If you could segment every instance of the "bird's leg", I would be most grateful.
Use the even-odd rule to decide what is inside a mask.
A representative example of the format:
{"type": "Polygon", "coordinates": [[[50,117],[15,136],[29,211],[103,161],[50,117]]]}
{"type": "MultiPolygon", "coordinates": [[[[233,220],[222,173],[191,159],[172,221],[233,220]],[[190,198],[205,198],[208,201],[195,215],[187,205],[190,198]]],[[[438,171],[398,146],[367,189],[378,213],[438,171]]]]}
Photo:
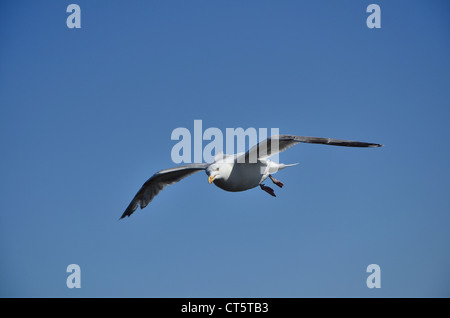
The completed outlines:
{"type": "Polygon", "coordinates": [[[276,197],[276,196],[273,189],[269,187],[264,185],[265,184],[260,184],[261,189],[273,196],[276,197]]]}
{"type": "Polygon", "coordinates": [[[269,178],[270,178],[272,182],[281,188],[282,188],[284,184],[280,181],[276,179],[271,175],[269,173],[269,178]]]}

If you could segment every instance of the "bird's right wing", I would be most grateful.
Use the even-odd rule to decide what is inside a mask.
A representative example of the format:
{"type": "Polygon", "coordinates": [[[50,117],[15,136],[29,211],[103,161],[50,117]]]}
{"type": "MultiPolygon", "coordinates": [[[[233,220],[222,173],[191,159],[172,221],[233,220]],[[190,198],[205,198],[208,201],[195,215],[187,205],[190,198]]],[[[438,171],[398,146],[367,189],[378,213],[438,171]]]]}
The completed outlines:
{"type": "Polygon", "coordinates": [[[121,217],[121,219],[132,214],[140,204],[141,209],[145,208],[153,199],[156,195],[168,185],[170,185],[180,181],[186,177],[199,171],[204,170],[210,165],[206,163],[201,163],[199,164],[195,163],[193,164],[189,164],[173,168],[162,170],[154,174],[151,178],[147,180],[135,196],[121,217]]]}
{"type": "Polygon", "coordinates": [[[237,159],[237,163],[255,163],[259,159],[263,159],[284,151],[293,146],[299,143],[308,143],[332,145],[336,146],[355,147],[380,147],[383,145],[372,143],[328,138],[286,135],[277,135],[268,138],[265,140],[254,146],[245,154],[237,159]]]}

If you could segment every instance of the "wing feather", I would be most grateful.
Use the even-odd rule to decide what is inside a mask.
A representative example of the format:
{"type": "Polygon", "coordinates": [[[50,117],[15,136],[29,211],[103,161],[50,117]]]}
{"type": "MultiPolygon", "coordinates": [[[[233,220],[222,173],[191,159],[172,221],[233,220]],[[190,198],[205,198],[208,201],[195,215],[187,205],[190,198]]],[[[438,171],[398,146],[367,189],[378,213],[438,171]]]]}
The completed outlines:
{"type": "Polygon", "coordinates": [[[140,206],[142,210],[152,201],[154,197],[168,185],[175,184],[188,176],[207,168],[209,164],[189,164],[173,168],[162,170],[156,173],[144,183],[131,202],[123,214],[120,219],[130,215],[140,206]]]}
{"type": "Polygon", "coordinates": [[[381,144],[363,142],[328,138],[303,136],[287,135],[277,135],[268,138],[265,140],[254,146],[245,154],[237,159],[237,163],[256,163],[258,159],[263,159],[284,151],[299,143],[308,143],[352,147],[381,147],[381,144]]]}

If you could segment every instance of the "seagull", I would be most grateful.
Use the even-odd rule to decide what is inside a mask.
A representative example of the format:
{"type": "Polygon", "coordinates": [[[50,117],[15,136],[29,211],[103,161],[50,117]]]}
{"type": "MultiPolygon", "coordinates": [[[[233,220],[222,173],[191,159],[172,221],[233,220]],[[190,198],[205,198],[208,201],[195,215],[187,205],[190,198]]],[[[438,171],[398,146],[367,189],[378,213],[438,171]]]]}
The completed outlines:
{"type": "Polygon", "coordinates": [[[230,155],[219,153],[214,157],[214,162],[210,163],[193,163],[180,166],[159,171],[146,181],[137,193],[123,214],[120,219],[130,216],[139,206],[142,210],[153,200],[156,195],[168,185],[174,184],[191,175],[203,170],[208,176],[209,184],[213,183],[218,187],[226,191],[235,192],[248,190],[259,186],[264,191],[276,198],[274,190],[263,183],[268,178],[276,185],[282,189],[283,183],[272,176],[276,172],[285,168],[296,165],[279,163],[268,159],[270,157],[286,150],[291,147],[300,143],[323,144],[327,145],[351,147],[381,147],[381,144],[363,142],[328,138],[287,135],[277,135],[268,138],[253,147],[245,153],[241,153],[230,155]]]}

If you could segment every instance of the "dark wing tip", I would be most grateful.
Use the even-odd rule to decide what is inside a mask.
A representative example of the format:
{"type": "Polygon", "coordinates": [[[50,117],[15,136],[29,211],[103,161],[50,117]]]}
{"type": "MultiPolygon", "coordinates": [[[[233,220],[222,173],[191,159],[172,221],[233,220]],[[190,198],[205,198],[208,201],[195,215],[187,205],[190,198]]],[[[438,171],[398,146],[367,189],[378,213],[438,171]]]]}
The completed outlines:
{"type": "Polygon", "coordinates": [[[132,214],[131,213],[127,213],[127,211],[125,211],[119,219],[120,220],[125,219],[123,218],[128,217],[132,214]]]}
{"type": "Polygon", "coordinates": [[[132,201],[127,208],[120,218],[119,220],[124,219],[122,218],[128,217],[137,209],[138,205],[139,203],[140,205],[140,200],[136,200],[136,198],[132,200],[132,201]]]}
{"type": "Polygon", "coordinates": [[[120,220],[124,219],[125,217],[129,217],[130,215],[131,214],[127,214],[125,211],[119,219],[120,220]]]}
{"type": "MultiPolygon", "coordinates": [[[[373,148],[380,147],[384,146],[382,144],[370,143],[354,141],[348,141],[350,142],[345,142],[341,144],[342,146],[357,147],[366,147],[373,148]]],[[[338,143],[337,145],[339,145],[338,143]]]]}

